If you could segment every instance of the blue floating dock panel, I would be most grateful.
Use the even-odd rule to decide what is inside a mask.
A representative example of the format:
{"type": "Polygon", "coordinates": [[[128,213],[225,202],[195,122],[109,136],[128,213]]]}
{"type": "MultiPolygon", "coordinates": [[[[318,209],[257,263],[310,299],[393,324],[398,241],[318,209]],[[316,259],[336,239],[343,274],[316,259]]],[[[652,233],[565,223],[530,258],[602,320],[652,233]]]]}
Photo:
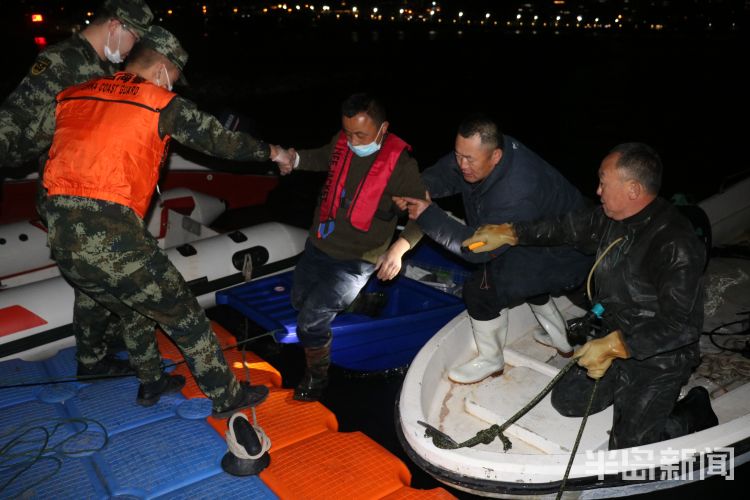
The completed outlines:
{"type": "Polygon", "coordinates": [[[36,399],[41,387],[33,384],[35,384],[49,380],[50,378],[42,363],[36,362],[28,362],[18,359],[15,359],[4,362],[3,376],[0,380],[0,385],[7,387],[17,385],[20,387],[12,387],[0,389],[0,409],[27,401],[31,401],[36,399]]]}
{"type": "Polygon", "coordinates": [[[220,460],[226,452],[226,442],[203,420],[189,420],[175,417],[144,425],[112,437],[108,446],[94,456],[94,463],[113,495],[149,498],[187,487],[202,480],[223,472],[220,466],[220,460]]]}
{"type": "Polygon", "coordinates": [[[211,401],[201,398],[187,400],[180,394],[164,395],[156,405],[146,409],[134,403],[139,385],[134,376],[94,382],[45,384],[53,377],[68,378],[76,373],[75,354],[72,348],[44,361],[28,362],[13,360],[0,363],[0,380],[44,384],[19,391],[10,388],[0,411],[0,446],[5,452],[0,461],[0,498],[74,499],[229,498],[277,498],[258,477],[236,478],[221,470],[220,461],[227,451],[225,440],[205,421],[211,410],[211,401]]]}
{"type": "MultiPolygon", "coordinates": [[[[74,431],[65,427],[60,428],[53,434],[53,426],[47,423],[68,418],[63,405],[45,403],[39,400],[33,400],[2,409],[0,423],[0,447],[10,442],[16,437],[30,428],[43,427],[51,434],[50,441],[47,445],[48,448],[56,445],[63,439],[71,435],[74,431]]],[[[35,442],[37,437],[43,437],[42,434],[33,433],[29,439],[35,442]]]]}
{"type": "MultiPolygon", "coordinates": [[[[59,469],[56,461],[48,457],[38,461],[20,475],[4,490],[0,494],[0,498],[57,499],[105,499],[110,497],[102,485],[98,480],[90,459],[86,458],[71,459],[66,457],[60,463],[59,469]]],[[[10,479],[8,473],[13,471],[0,468],[0,486],[10,479]]]]}
{"type": "Polygon", "coordinates": [[[123,432],[156,421],[175,416],[178,405],[187,400],[180,393],[163,395],[156,404],[150,407],[142,407],[135,402],[139,384],[135,377],[127,377],[103,381],[88,385],[80,389],[77,398],[66,405],[71,416],[91,418],[102,423],[111,437],[123,432]]]}
{"type": "Polygon", "coordinates": [[[172,492],[155,498],[159,500],[184,500],[207,499],[236,500],[274,500],[278,498],[258,476],[236,477],[223,472],[177,491],[172,492]]]}
{"type": "MultiPolygon", "coordinates": [[[[464,309],[463,299],[402,276],[390,283],[381,283],[374,275],[364,288],[364,293],[380,293],[385,295],[385,304],[377,317],[362,314],[345,312],[338,315],[332,324],[333,339],[332,350],[332,362],[345,368],[364,371],[379,371],[398,367],[409,363],[424,343],[451,319],[464,309]]],[[[216,303],[231,306],[263,328],[276,332],[277,341],[284,343],[294,343],[299,341],[296,334],[296,311],[291,307],[290,296],[294,272],[290,271],[216,292],[216,303]]]]}

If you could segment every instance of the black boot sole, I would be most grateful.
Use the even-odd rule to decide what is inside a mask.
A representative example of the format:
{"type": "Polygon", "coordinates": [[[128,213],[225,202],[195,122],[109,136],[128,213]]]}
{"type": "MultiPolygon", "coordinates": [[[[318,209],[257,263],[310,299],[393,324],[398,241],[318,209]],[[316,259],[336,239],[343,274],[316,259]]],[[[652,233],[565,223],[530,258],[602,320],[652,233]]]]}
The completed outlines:
{"type": "MultiPolygon", "coordinates": [[[[236,412],[245,409],[253,408],[267,399],[269,392],[270,392],[266,386],[262,385],[252,386],[255,390],[253,399],[248,399],[246,395],[242,402],[228,409],[218,412],[214,410],[211,415],[215,418],[228,418],[236,412]]],[[[247,383],[241,382],[243,386],[247,387],[247,383]]]]}

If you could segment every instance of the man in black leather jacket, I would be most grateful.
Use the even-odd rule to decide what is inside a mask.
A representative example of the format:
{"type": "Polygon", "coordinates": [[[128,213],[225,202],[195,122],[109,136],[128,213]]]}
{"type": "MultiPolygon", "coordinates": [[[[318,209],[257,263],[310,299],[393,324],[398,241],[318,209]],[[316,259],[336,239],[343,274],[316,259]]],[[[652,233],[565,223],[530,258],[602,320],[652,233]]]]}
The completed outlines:
{"type": "Polygon", "coordinates": [[[463,243],[467,246],[478,241],[487,243],[475,251],[490,252],[503,245],[573,245],[583,251],[597,253],[592,303],[604,306],[602,336],[588,342],[575,353],[579,365],[587,369],[574,368],[557,384],[552,394],[552,404],[563,416],[581,416],[586,408],[595,379],[601,379],[591,412],[598,412],[614,403],[613,425],[609,445],[610,450],[647,444],[697,431],[717,423],[704,388],[695,388],[689,399],[698,401],[699,412],[687,415],[677,402],[681,389],[700,360],[699,341],[703,323],[703,272],[706,256],[704,247],[695,234],[691,224],[675,207],[657,195],[661,182],[662,166],[659,157],[649,146],[639,143],[627,143],[616,146],[604,159],[599,170],[600,183],[597,192],[603,204],[592,211],[571,213],[556,220],[484,226],[463,243]]]}

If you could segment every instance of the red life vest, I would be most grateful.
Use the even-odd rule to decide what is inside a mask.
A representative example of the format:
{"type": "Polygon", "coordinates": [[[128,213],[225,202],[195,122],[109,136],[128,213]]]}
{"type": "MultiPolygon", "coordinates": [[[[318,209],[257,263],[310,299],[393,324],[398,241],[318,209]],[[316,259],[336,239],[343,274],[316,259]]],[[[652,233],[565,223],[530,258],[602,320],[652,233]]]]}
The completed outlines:
{"type": "MultiPolygon", "coordinates": [[[[404,148],[411,151],[411,146],[401,139],[390,132],[385,138],[372,166],[357,187],[349,205],[346,215],[353,227],[362,231],[368,231],[390,177],[404,148]]],[[[337,212],[345,195],[345,184],[353,154],[347,144],[346,134],[342,131],[332,153],[328,177],[323,188],[319,221],[318,238],[326,238],[333,230],[337,212]]]]}
{"type": "Polygon", "coordinates": [[[165,155],[169,137],[159,138],[158,124],[160,112],[177,95],[132,74],[119,72],[115,76],[99,78],[64,90],[57,95],[56,126],[53,142],[45,168],[43,182],[50,196],[59,195],[79,196],[110,201],[130,207],[142,218],[148,209],[165,155]]]}

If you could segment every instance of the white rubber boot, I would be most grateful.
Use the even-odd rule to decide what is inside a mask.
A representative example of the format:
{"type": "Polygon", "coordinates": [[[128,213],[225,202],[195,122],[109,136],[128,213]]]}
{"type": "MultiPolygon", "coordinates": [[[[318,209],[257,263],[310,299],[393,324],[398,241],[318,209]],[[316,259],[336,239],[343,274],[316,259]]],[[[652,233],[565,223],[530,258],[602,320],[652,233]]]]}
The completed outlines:
{"type": "Polygon", "coordinates": [[[508,323],[508,309],[503,309],[498,317],[487,321],[481,321],[470,317],[474,338],[479,355],[468,362],[450,369],[447,376],[454,382],[466,384],[478,382],[493,374],[502,374],[504,366],[503,349],[507,337],[508,323]]]}
{"type": "Polygon", "coordinates": [[[557,308],[552,298],[545,304],[541,305],[529,304],[537,320],[542,327],[544,331],[535,331],[533,336],[536,341],[546,346],[555,348],[562,357],[569,358],[573,353],[573,349],[567,340],[566,327],[566,322],[557,308]]]}

